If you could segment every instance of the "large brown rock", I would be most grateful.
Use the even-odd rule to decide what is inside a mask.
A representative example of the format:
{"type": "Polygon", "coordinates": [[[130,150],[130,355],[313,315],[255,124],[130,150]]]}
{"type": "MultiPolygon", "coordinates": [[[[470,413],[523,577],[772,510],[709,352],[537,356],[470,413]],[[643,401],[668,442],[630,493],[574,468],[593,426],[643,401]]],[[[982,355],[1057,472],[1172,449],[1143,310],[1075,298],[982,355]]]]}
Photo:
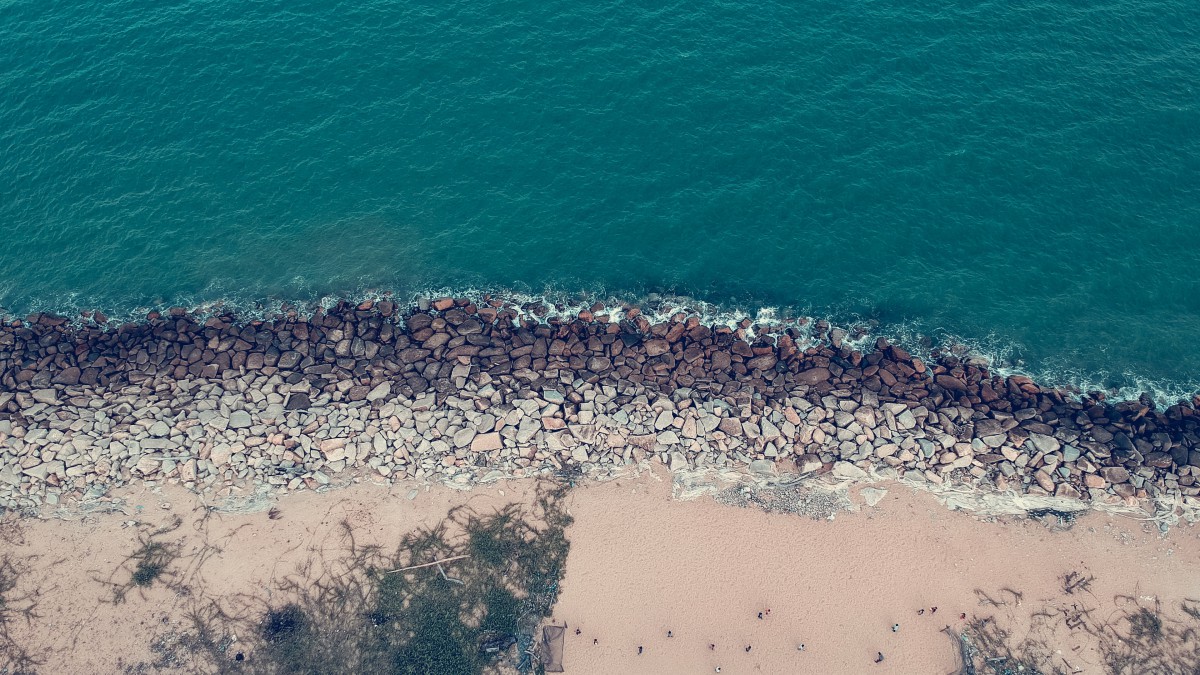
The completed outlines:
{"type": "Polygon", "coordinates": [[[659,356],[670,351],[670,343],[664,339],[653,339],[645,341],[644,345],[646,354],[651,357],[659,356]]]}
{"type": "Polygon", "coordinates": [[[776,357],[770,354],[766,354],[750,359],[747,363],[748,368],[764,371],[770,370],[776,365],[777,361],[776,357]]]}
{"type": "Polygon", "coordinates": [[[963,392],[967,390],[966,384],[962,381],[952,376],[944,374],[936,376],[935,380],[937,384],[950,391],[963,392]]]}
{"type": "Polygon", "coordinates": [[[832,375],[829,369],[824,367],[817,367],[797,373],[795,377],[796,382],[800,384],[813,385],[830,380],[832,375]]]}

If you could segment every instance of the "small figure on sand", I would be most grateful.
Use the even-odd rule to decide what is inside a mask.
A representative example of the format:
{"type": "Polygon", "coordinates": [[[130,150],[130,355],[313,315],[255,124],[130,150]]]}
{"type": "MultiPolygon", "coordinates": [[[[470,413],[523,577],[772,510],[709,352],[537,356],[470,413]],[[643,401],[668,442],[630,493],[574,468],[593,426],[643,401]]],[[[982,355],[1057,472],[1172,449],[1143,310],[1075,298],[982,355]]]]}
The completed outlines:
{"type": "Polygon", "coordinates": [[[667,636],[668,638],[672,638],[673,636],[673,632],[670,630],[667,631],[667,636]]]}
{"type": "Polygon", "coordinates": [[[895,633],[899,631],[900,626],[898,623],[894,623],[892,627],[892,632],[895,633]]]}
{"type": "Polygon", "coordinates": [[[638,645],[638,653],[640,656],[643,652],[643,646],[638,645]]]}
{"type": "Polygon", "coordinates": [[[880,663],[884,660],[884,656],[881,652],[877,652],[877,657],[874,662],[876,663],[880,663]]]}
{"type": "Polygon", "coordinates": [[[751,645],[747,645],[745,648],[745,652],[750,652],[752,648],[751,645]]]}

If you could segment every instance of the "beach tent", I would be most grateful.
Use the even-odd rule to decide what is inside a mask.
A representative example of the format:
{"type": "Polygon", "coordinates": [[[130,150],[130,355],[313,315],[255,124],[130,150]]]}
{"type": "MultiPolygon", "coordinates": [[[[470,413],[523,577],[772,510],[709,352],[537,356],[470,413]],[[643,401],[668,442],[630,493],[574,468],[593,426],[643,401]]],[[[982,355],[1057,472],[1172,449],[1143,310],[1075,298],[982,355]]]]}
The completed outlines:
{"type": "Polygon", "coordinates": [[[543,638],[541,648],[541,659],[546,673],[560,673],[565,671],[562,665],[566,627],[552,625],[543,627],[543,638]]]}

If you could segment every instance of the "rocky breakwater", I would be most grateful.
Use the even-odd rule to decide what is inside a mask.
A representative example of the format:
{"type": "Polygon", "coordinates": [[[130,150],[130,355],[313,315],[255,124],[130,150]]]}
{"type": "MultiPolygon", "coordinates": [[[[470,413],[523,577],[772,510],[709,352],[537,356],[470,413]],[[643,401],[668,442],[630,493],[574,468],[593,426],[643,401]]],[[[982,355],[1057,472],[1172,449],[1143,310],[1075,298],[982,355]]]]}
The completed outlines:
{"type": "Polygon", "coordinates": [[[1070,498],[1127,501],[1173,493],[1188,502],[1200,494],[1200,420],[1194,400],[1159,410],[1148,400],[1107,403],[1099,395],[1073,398],[1024,378],[993,376],[982,363],[948,354],[919,358],[881,339],[867,354],[843,344],[845,332],[818,324],[810,334],[767,326],[709,326],[683,313],[654,325],[632,308],[617,322],[593,310],[571,318],[536,320],[504,303],[442,298],[417,308],[398,308],[389,301],[342,304],[307,315],[287,310],[268,320],[241,321],[230,315],[203,318],[182,309],[115,326],[98,314],[78,323],[43,314],[0,327],[0,506],[26,509],[102,494],[110,487],[136,481],[178,483],[195,490],[227,492],[234,486],[264,484],[290,490],[317,488],[349,472],[372,473],[379,479],[434,479],[461,482],[569,469],[599,471],[656,459],[673,470],[702,466],[739,467],[758,473],[792,472],[860,477],[869,469],[939,483],[949,481],[1070,498]]]}

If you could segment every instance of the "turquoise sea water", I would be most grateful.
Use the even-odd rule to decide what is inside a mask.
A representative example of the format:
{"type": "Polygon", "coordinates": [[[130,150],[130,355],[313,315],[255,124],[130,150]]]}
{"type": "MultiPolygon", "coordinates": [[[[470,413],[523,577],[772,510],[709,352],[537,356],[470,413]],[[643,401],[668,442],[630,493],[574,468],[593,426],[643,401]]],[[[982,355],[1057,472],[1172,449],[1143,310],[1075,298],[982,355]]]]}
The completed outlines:
{"type": "Polygon", "coordinates": [[[122,0],[101,3],[0,0],[0,306],[12,314],[99,307],[115,314],[161,304],[324,296],[385,288],[404,295],[431,288],[597,294],[634,301],[650,292],[669,292],[742,308],[775,307],[835,318],[873,317],[883,333],[958,335],[1059,383],[1196,388],[1200,369],[1200,8],[1196,0],[917,2],[846,0],[809,2],[504,0],[494,2],[122,0]]]}

